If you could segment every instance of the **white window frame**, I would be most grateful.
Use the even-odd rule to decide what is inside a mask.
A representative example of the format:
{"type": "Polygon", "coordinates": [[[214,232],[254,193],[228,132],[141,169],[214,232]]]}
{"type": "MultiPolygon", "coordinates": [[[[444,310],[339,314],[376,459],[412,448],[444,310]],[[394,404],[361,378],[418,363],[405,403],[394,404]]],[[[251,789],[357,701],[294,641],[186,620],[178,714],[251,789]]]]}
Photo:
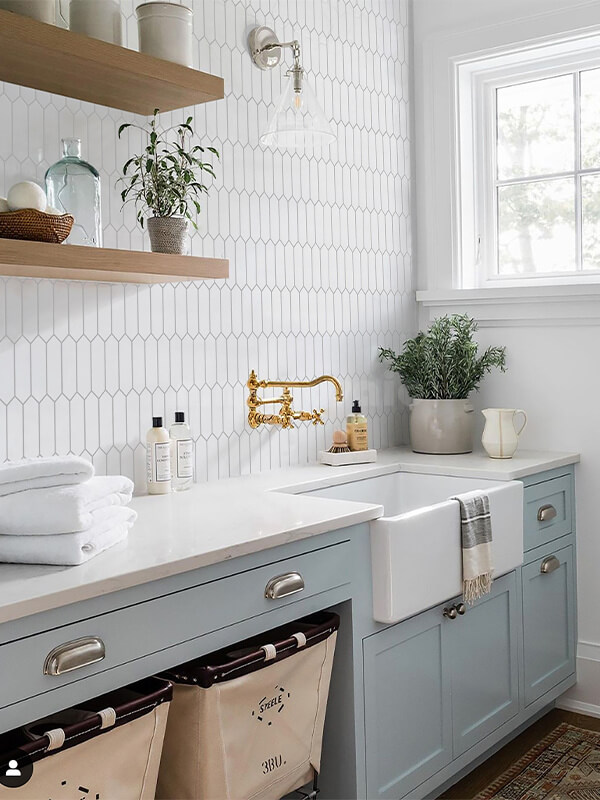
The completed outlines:
{"type": "MultiPolygon", "coordinates": [[[[454,184],[456,217],[454,223],[459,233],[456,241],[455,260],[455,288],[485,288],[515,286],[554,285],[563,283],[600,282],[600,270],[566,270],[560,273],[529,275],[525,277],[495,274],[497,259],[496,147],[497,143],[496,118],[496,90],[504,86],[574,73],[574,93],[579,91],[579,72],[600,67],[600,36],[594,35],[583,42],[557,42],[524,50],[485,57],[480,54],[477,60],[457,62],[456,67],[456,143],[454,184]]],[[[580,183],[576,180],[576,226],[581,224],[581,204],[580,183]]],[[[578,170],[579,144],[577,139],[573,174],[597,174],[600,170],[578,170]]],[[[576,240],[580,241],[580,229],[576,240]]]]}

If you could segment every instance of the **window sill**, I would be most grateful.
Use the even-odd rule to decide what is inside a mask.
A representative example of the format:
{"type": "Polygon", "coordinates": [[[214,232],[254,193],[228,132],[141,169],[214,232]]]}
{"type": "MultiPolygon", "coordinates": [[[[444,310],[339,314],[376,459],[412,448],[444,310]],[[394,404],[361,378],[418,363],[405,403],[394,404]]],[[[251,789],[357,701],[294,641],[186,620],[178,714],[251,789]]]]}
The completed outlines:
{"type": "Polygon", "coordinates": [[[574,283],[558,285],[494,287],[478,289],[431,290],[417,291],[416,300],[431,318],[447,313],[467,313],[478,321],[482,326],[527,324],[532,325],[591,325],[600,324],[600,283],[574,283]]]}

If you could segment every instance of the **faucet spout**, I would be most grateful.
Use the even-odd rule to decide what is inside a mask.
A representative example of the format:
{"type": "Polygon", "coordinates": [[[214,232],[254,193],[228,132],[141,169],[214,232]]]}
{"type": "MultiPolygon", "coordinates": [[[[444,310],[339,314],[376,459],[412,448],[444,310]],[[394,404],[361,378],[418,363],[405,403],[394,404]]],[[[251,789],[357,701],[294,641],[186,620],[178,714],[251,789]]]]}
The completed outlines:
{"type": "Polygon", "coordinates": [[[328,375],[324,375],[316,378],[311,381],[260,381],[259,385],[261,388],[276,387],[307,388],[311,388],[325,382],[330,382],[334,385],[336,393],[336,398],[337,402],[341,402],[343,399],[343,393],[341,385],[335,377],[328,375]]]}

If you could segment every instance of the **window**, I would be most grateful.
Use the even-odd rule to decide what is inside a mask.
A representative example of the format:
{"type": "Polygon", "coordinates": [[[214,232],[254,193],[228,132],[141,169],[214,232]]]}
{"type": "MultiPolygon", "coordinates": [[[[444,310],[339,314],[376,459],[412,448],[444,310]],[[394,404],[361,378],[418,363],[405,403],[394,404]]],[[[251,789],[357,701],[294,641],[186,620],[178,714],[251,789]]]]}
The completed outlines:
{"type": "Polygon", "coordinates": [[[600,68],[496,88],[495,180],[493,205],[495,209],[495,269],[497,275],[538,275],[600,269],[600,87],[600,68]]]}
{"type": "Polygon", "coordinates": [[[457,72],[457,150],[456,167],[457,213],[456,226],[461,232],[455,257],[459,262],[459,286],[470,287],[516,283],[559,282],[582,279],[600,280],[600,43],[596,40],[580,51],[565,52],[556,44],[526,52],[505,54],[461,64],[457,72]]]}

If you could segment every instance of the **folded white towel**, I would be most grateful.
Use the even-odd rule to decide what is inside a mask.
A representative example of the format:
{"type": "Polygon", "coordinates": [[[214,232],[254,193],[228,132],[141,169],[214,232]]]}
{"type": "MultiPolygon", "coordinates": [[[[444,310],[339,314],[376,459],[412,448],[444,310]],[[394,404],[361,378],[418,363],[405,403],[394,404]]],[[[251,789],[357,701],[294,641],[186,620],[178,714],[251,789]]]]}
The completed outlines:
{"type": "Polygon", "coordinates": [[[0,535],[34,535],[59,534],[87,530],[103,517],[95,512],[105,509],[107,513],[112,509],[127,505],[131,500],[134,486],[131,480],[123,476],[96,476],[85,482],[75,485],[28,490],[0,497],[0,535]]]}
{"type": "Polygon", "coordinates": [[[112,519],[105,520],[87,531],[39,536],[20,536],[0,535],[0,562],[40,564],[68,566],[78,565],[83,563],[126,538],[129,530],[137,517],[136,512],[131,509],[115,509],[112,519]]]}
{"type": "Polygon", "coordinates": [[[29,489],[76,484],[86,481],[92,477],[94,473],[93,465],[86,459],[74,456],[54,456],[41,458],[29,458],[16,461],[11,461],[0,464],[0,497],[29,489]]]}

